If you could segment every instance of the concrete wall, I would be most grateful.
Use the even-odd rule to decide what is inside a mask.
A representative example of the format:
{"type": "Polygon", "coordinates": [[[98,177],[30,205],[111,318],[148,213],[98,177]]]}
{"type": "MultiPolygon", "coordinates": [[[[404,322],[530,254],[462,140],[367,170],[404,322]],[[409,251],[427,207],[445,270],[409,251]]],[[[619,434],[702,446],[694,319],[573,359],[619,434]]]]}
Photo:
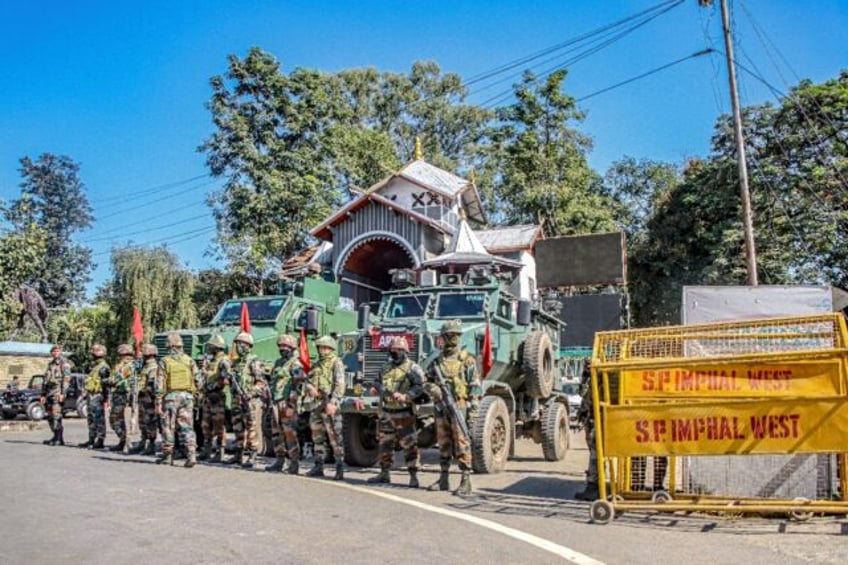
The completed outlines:
{"type": "Polygon", "coordinates": [[[43,374],[46,367],[49,362],[49,356],[31,355],[0,354],[0,390],[3,390],[16,374],[19,378],[20,386],[25,387],[31,377],[36,374],[43,374]]]}

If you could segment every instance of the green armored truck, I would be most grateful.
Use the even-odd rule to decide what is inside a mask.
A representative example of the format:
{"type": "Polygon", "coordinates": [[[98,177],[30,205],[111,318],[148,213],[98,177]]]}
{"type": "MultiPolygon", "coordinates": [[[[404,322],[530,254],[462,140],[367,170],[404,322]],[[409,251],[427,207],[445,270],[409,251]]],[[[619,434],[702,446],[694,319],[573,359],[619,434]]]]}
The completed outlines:
{"type": "MultiPolygon", "coordinates": [[[[376,433],[379,398],[368,395],[371,387],[387,357],[389,344],[394,337],[405,337],[410,347],[410,356],[425,368],[438,351],[440,344],[440,329],[444,321],[458,319],[463,323],[462,346],[481,363],[487,325],[492,345],[493,365],[483,381],[483,396],[477,418],[471,428],[474,471],[487,473],[500,472],[513,452],[516,438],[527,437],[541,444],[545,460],[562,460],[569,446],[569,415],[566,395],[554,389],[559,363],[561,321],[553,316],[508,292],[509,281],[499,277],[485,266],[473,266],[464,275],[444,274],[430,277],[433,284],[414,284],[415,274],[403,269],[393,274],[394,289],[384,292],[375,316],[367,305],[359,308],[358,331],[340,338],[340,348],[347,370],[348,390],[343,404],[345,452],[349,464],[363,466],[375,465],[378,452],[376,433]]],[[[426,403],[417,407],[420,446],[429,447],[435,444],[433,405],[426,403]]]]}

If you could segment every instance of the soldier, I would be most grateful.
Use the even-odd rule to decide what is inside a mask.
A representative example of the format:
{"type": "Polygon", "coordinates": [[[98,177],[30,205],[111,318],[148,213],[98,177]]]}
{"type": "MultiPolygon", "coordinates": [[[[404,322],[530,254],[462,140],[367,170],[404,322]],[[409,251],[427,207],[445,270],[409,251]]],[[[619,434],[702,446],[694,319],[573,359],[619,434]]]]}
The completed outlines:
{"type": "Polygon", "coordinates": [[[336,473],[332,478],[337,481],[344,479],[344,450],[342,438],[342,416],[339,410],[339,404],[345,391],[345,368],[336,352],[336,340],[326,335],[315,340],[315,345],[318,349],[318,362],[314,363],[304,384],[300,397],[301,410],[309,412],[309,424],[315,456],[315,462],[307,475],[311,477],[324,477],[324,463],[327,459],[327,442],[329,441],[336,463],[336,473]]]}
{"type": "Polygon", "coordinates": [[[258,446],[258,435],[264,407],[264,400],[268,394],[263,363],[251,351],[254,341],[252,335],[246,332],[241,332],[234,338],[233,346],[237,355],[227,379],[231,386],[233,394],[232,417],[236,446],[236,454],[224,463],[229,464],[239,464],[245,468],[252,468],[255,463],[255,457],[258,446]]]}
{"type": "Polygon", "coordinates": [[[270,383],[271,397],[271,421],[272,437],[276,459],[274,463],[266,467],[265,471],[282,471],[286,455],[289,459],[288,473],[297,475],[299,471],[300,447],[297,435],[297,419],[296,404],[299,389],[304,377],[302,364],[294,353],[297,348],[297,343],[291,335],[281,335],[277,341],[280,356],[276,361],[271,371],[270,383]]]}
{"type": "Polygon", "coordinates": [[[114,366],[108,379],[104,379],[104,385],[110,389],[110,405],[109,422],[112,429],[118,437],[119,443],[108,450],[117,452],[128,453],[127,428],[125,414],[126,408],[129,402],[129,395],[133,386],[133,382],[136,378],[132,347],[128,344],[122,344],[117,347],[118,361],[114,366]]]}
{"type": "MultiPolygon", "coordinates": [[[[451,320],[443,324],[440,331],[443,344],[440,354],[430,367],[430,373],[434,373],[438,368],[456,403],[457,407],[470,424],[476,416],[481,394],[481,387],[475,359],[459,346],[463,326],[460,320],[451,320]]],[[[472,457],[469,438],[465,436],[458,424],[454,422],[443,402],[443,395],[439,387],[431,383],[429,391],[436,405],[435,424],[440,457],[440,472],[439,479],[427,489],[445,491],[449,490],[449,471],[452,455],[456,457],[462,475],[460,484],[453,494],[464,496],[472,493],[470,476],[472,465],[472,457]]]]}
{"type": "Polygon", "coordinates": [[[45,372],[41,393],[40,402],[45,405],[49,427],[53,433],[52,438],[44,441],[44,445],[64,445],[63,431],[62,406],[64,400],[65,388],[66,383],[70,381],[71,366],[67,359],[61,355],[61,348],[58,344],[52,346],[50,353],[52,358],[45,372]]]}
{"type": "Polygon", "coordinates": [[[157,464],[173,464],[173,455],[175,434],[179,434],[181,444],[187,448],[187,459],[184,467],[190,468],[196,465],[196,439],[193,427],[193,415],[194,393],[196,389],[196,377],[198,370],[194,361],[182,351],[183,345],[181,336],[175,332],[168,333],[166,342],[170,352],[162,359],[162,379],[156,392],[157,402],[157,411],[163,419],[163,454],[156,460],[157,464]]]}
{"type": "Polygon", "coordinates": [[[84,387],[87,404],[88,441],[78,446],[81,447],[98,449],[103,448],[106,431],[104,408],[107,399],[105,394],[103,382],[110,377],[110,369],[105,357],[107,352],[105,347],[100,344],[94,344],[91,348],[90,353],[93,364],[84,383],[84,387]]]}
{"type": "Polygon", "coordinates": [[[390,472],[393,462],[396,442],[402,447],[409,475],[409,488],[416,488],[420,485],[417,476],[419,464],[419,453],[417,440],[416,418],[413,405],[424,395],[424,373],[420,366],[408,357],[409,348],[406,340],[402,337],[394,337],[389,346],[390,359],[382,368],[372,393],[380,396],[379,434],[380,472],[377,476],[368,479],[368,483],[390,483],[390,472]]]}
{"type": "Polygon", "coordinates": [[[580,386],[581,404],[578,410],[578,422],[583,426],[589,455],[588,466],[586,472],[586,485],[584,490],[575,494],[575,500],[595,501],[599,496],[599,483],[595,434],[595,428],[591,379],[591,363],[588,359],[582,372],[580,386]]]}
{"type": "Polygon", "coordinates": [[[157,412],[156,389],[162,387],[158,384],[161,378],[160,366],[156,358],[158,352],[156,346],[152,344],[144,344],[141,349],[143,358],[143,364],[138,376],[138,418],[141,437],[141,441],[134,452],[146,455],[154,455],[159,419],[157,412]]]}
{"type": "Polygon", "coordinates": [[[206,350],[207,356],[204,360],[203,372],[205,376],[204,391],[204,398],[201,410],[201,424],[204,446],[198,459],[203,460],[209,459],[213,462],[222,462],[226,441],[225,418],[226,402],[224,382],[230,371],[230,364],[224,352],[226,346],[223,336],[215,333],[206,344],[206,350]]]}

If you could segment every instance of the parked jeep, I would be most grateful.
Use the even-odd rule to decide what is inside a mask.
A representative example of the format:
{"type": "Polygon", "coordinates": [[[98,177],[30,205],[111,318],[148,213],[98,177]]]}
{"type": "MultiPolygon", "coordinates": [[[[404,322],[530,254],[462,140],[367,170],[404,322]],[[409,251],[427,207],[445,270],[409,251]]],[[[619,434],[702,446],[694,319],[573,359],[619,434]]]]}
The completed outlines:
{"type": "MultiPolygon", "coordinates": [[[[30,380],[26,388],[15,391],[8,390],[3,392],[0,411],[4,419],[13,419],[22,414],[26,415],[30,420],[40,420],[46,417],[46,408],[39,402],[44,375],[34,375],[30,380]]],[[[83,388],[84,374],[73,373],[67,386],[62,408],[63,416],[69,412],[76,412],[80,418],[85,418],[87,414],[87,407],[83,397],[83,388]]]]}

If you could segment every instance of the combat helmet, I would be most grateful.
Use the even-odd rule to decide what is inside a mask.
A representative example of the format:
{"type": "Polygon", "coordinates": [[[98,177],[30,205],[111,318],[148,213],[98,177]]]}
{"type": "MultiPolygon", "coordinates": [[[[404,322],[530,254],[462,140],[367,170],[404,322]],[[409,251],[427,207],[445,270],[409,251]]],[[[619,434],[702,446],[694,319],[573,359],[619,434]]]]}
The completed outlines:
{"type": "Polygon", "coordinates": [[[297,346],[295,339],[291,336],[287,334],[282,334],[284,335],[279,336],[277,340],[277,347],[284,347],[282,346],[288,347],[294,350],[297,346]]]}
{"type": "Polygon", "coordinates": [[[205,346],[217,348],[222,350],[226,348],[226,344],[224,339],[222,335],[218,334],[214,334],[207,342],[205,346]]]}
{"type": "Polygon", "coordinates": [[[448,334],[459,334],[463,333],[462,324],[460,320],[454,319],[445,322],[441,327],[440,333],[443,335],[448,334]]]}
{"type": "Polygon", "coordinates": [[[236,342],[240,342],[248,345],[252,347],[254,344],[254,340],[251,334],[243,331],[236,335],[233,341],[236,342]]]}
{"type": "Polygon", "coordinates": [[[158,354],[158,350],[156,346],[148,343],[143,345],[141,350],[144,357],[155,356],[158,354]]]}
{"type": "Polygon", "coordinates": [[[130,344],[120,344],[117,348],[117,355],[122,356],[133,355],[133,350],[130,344]]]}
{"type": "Polygon", "coordinates": [[[183,348],[183,342],[182,338],[178,332],[170,332],[167,337],[166,344],[169,347],[174,347],[183,348]]]}
{"type": "Polygon", "coordinates": [[[337,348],[336,340],[329,336],[328,334],[317,339],[315,343],[316,348],[321,347],[326,347],[331,349],[336,350],[337,348]]]}
{"type": "Polygon", "coordinates": [[[93,357],[105,357],[107,352],[106,347],[101,344],[94,344],[91,348],[90,352],[93,357]]]}
{"type": "Polygon", "coordinates": [[[400,349],[407,352],[409,351],[409,346],[407,341],[404,337],[396,336],[391,341],[389,345],[389,349],[400,349]]]}

